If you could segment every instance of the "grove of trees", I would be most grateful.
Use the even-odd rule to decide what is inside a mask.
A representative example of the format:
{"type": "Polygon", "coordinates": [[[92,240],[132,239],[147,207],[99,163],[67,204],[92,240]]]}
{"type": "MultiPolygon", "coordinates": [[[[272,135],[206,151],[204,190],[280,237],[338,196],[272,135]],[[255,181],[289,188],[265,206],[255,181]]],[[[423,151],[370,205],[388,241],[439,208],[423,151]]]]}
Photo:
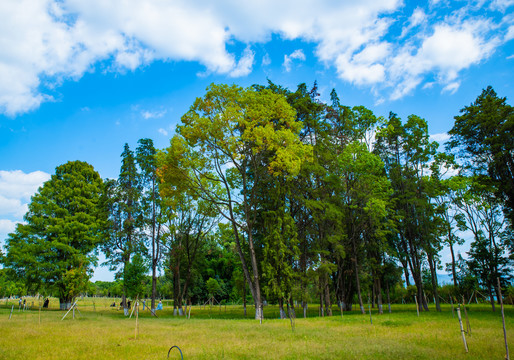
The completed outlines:
{"type": "Polygon", "coordinates": [[[124,144],[119,178],[102,180],[89,164],[77,161],[63,164],[32,198],[26,218],[6,240],[5,254],[0,253],[0,295],[43,293],[58,296],[65,309],[76,295],[86,292],[107,296],[121,296],[125,309],[127,297],[151,298],[152,309],[160,296],[173,297],[176,314],[183,315],[185,306],[210,300],[242,303],[246,315],[247,301],[253,302],[256,320],[262,317],[265,303],[278,303],[282,318],[306,312],[308,304],[319,303],[320,315],[331,316],[334,303],[342,310],[351,310],[355,303],[363,313],[368,302],[383,312],[383,303],[416,298],[420,311],[428,311],[431,303],[439,311],[441,299],[482,294],[494,308],[499,299],[498,278],[505,289],[511,285],[514,211],[514,110],[488,86],[471,105],[464,107],[456,118],[445,151],[430,138],[427,120],[412,114],[404,121],[392,112],[384,119],[363,106],[344,106],[333,89],[329,103],[321,102],[316,83],[310,90],[302,83],[294,92],[270,82],[264,86],[211,85],[183,117],[167,149],[155,149],[151,139],[140,139],[134,152],[124,144]],[[100,250],[117,277],[114,283],[87,284],[100,250]],[[445,265],[453,283],[442,288],[437,277],[445,265]],[[467,240],[471,247],[465,258],[455,250],[467,240]],[[451,262],[441,264],[442,249],[450,250],[451,262]]]}

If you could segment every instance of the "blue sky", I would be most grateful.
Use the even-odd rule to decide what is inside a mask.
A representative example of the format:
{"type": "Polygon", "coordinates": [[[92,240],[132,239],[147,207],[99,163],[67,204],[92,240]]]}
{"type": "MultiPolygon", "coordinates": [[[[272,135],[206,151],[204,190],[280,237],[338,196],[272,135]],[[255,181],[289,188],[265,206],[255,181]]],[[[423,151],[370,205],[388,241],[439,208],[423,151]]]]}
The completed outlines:
{"type": "MultiPolygon", "coordinates": [[[[470,104],[488,84],[513,105],[514,93],[514,0],[473,1],[435,0],[425,2],[389,0],[339,1],[279,1],[191,0],[185,1],[141,0],[3,0],[0,4],[0,243],[22,218],[30,197],[60,164],[70,160],[82,160],[91,163],[104,178],[118,176],[124,142],[134,148],[139,138],[150,137],[160,149],[166,147],[181,116],[210,83],[265,84],[267,79],[293,90],[304,81],[309,87],[317,80],[323,100],[334,87],[345,105],[364,105],[383,117],[392,111],[404,119],[411,113],[427,119],[433,139],[444,140],[461,108],[470,104]]],[[[113,277],[104,269],[98,269],[94,279],[109,279],[113,277]]]]}

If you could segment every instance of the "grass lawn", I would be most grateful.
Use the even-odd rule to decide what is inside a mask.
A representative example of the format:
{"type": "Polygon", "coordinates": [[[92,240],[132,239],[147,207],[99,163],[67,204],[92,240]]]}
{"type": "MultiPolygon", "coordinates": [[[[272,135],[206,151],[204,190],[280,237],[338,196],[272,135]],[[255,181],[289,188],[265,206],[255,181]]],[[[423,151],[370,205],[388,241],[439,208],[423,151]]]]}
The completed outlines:
{"type": "MultiPolygon", "coordinates": [[[[33,310],[19,311],[16,306],[10,321],[11,303],[0,302],[0,359],[89,359],[166,359],[169,347],[177,344],[182,350],[185,359],[469,359],[504,359],[505,353],[501,315],[499,310],[493,313],[488,305],[469,305],[468,312],[472,333],[467,335],[469,353],[465,354],[456,313],[453,318],[450,305],[445,305],[441,313],[436,313],[432,307],[430,312],[417,315],[414,305],[393,305],[391,314],[378,315],[376,310],[372,310],[373,325],[368,314],[362,315],[356,311],[345,312],[343,316],[334,308],[334,316],[319,319],[316,305],[310,305],[309,317],[296,319],[294,332],[289,320],[278,320],[278,308],[273,306],[265,307],[265,318],[262,324],[252,318],[254,308],[248,307],[248,318],[244,319],[242,306],[212,307],[192,307],[190,320],[172,315],[172,309],[164,304],[164,310],[158,312],[159,318],[152,318],[149,312],[140,310],[137,339],[135,339],[136,318],[129,319],[123,316],[123,311],[109,308],[114,299],[96,299],[94,308],[91,299],[79,300],[75,320],[71,313],[61,322],[64,312],[51,307],[59,304],[52,298],[49,309],[41,312],[41,323],[36,305],[33,310]]],[[[514,307],[506,306],[505,312],[509,345],[514,339],[514,307]]],[[[169,358],[180,359],[179,352],[174,348],[169,358]]]]}

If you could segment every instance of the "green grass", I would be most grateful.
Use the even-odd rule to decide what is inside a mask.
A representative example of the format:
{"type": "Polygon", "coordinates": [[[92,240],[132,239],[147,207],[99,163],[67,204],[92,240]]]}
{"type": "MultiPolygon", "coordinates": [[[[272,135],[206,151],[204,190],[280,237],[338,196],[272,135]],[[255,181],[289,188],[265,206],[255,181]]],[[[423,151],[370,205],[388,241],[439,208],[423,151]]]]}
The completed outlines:
{"type": "MultiPolygon", "coordinates": [[[[253,308],[248,306],[248,318],[244,319],[242,306],[212,307],[192,307],[191,319],[173,317],[171,308],[165,306],[164,310],[158,312],[159,318],[152,318],[149,312],[141,312],[138,320],[139,334],[135,340],[135,320],[124,317],[122,311],[110,308],[111,299],[96,299],[94,309],[90,298],[78,302],[80,312],[74,320],[71,313],[62,321],[63,312],[51,307],[59,304],[52,298],[50,309],[41,312],[41,324],[37,308],[21,312],[16,309],[9,321],[10,305],[0,301],[0,359],[165,359],[171,345],[179,345],[186,359],[503,359],[505,355],[501,317],[500,312],[492,313],[488,305],[470,305],[468,313],[472,331],[471,336],[467,335],[469,354],[465,354],[457,318],[452,316],[451,307],[445,306],[440,314],[432,310],[417,317],[414,305],[393,305],[393,314],[378,315],[373,309],[373,325],[369,320],[369,314],[362,315],[355,311],[344,313],[343,318],[334,307],[334,317],[319,318],[316,306],[310,305],[309,319],[296,318],[294,333],[289,320],[278,320],[278,307],[271,306],[265,307],[265,319],[262,324],[253,319],[253,308]]],[[[506,313],[509,344],[514,339],[514,308],[507,306],[506,313]]],[[[169,358],[181,359],[175,348],[169,358]]]]}

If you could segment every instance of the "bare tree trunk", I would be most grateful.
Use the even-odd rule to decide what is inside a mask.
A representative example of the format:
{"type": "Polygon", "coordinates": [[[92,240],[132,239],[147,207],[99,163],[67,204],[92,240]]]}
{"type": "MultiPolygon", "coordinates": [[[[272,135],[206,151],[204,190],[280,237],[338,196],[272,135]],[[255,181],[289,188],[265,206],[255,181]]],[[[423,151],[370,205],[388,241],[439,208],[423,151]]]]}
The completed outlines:
{"type": "Polygon", "coordinates": [[[324,287],[325,308],[325,312],[327,316],[332,316],[331,302],[330,299],[330,291],[328,279],[328,274],[325,274],[324,287]]]}
{"type": "Polygon", "coordinates": [[[296,318],[296,314],[294,305],[294,301],[293,301],[292,297],[290,297],[289,302],[288,311],[290,310],[293,317],[294,318],[296,318]]]}
{"type": "Polygon", "coordinates": [[[453,246],[453,240],[451,234],[450,236],[451,231],[449,234],[449,244],[451,256],[452,275],[453,279],[454,286],[456,291],[458,290],[457,276],[456,273],[455,256],[453,246]]]}
{"type": "Polygon", "coordinates": [[[280,319],[285,319],[287,318],[286,314],[284,310],[284,303],[283,298],[280,298],[279,301],[279,305],[280,319]]]}
{"type": "Polygon", "coordinates": [[[243,301],[244,313],[245,318],[247,315],[247,308],[246,291],[246,280],[244,277],[243,297],[243,301]]]}
{"type": "Polygon", "coordinates": [[[435,260],[432,254],[428,252],[428,258],[429,266],[431,273],[432,287],[433,287],[435,302],[436,307],[436,311],[441,311],[438,292],[438,284],[436,270],[435,260]]]}
{"type": "Polygon", "coordinates": [[[495,312],[496,308],[495,310],[495,303],[493,293],[491,287],[493,287],[489,284],[487,285],[490,298],[490,302],[492,307],[492,311],[495,312]]]}
{"type": "Polygon", "coordinates": [[[377,298],[379,314],[383,314],[382,294],[381,283],[380,278],[377,278],[376,281],[376,286],[377,298]]]}

